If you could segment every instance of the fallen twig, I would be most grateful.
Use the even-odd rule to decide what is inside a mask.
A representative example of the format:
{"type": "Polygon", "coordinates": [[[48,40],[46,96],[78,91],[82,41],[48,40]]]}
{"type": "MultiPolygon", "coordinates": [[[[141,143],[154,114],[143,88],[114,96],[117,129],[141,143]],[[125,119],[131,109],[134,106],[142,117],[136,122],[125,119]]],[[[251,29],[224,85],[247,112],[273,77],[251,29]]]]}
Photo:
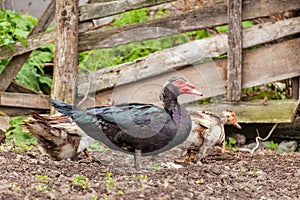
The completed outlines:
{"type": "Polygon", "coordinates": [[[271,135],[277,126],[278,124],[276,123],[270,131],[268,135],[264,138],[261,138],[258,130],[256,128],[257,135],[259,135],[255,138],[256,142],[256,146],[252,149],[250,153],[253,154],[255,150],[257,150],[259,148],[261,140],[262,141],[264,141],[268,139],[271,135]]]}

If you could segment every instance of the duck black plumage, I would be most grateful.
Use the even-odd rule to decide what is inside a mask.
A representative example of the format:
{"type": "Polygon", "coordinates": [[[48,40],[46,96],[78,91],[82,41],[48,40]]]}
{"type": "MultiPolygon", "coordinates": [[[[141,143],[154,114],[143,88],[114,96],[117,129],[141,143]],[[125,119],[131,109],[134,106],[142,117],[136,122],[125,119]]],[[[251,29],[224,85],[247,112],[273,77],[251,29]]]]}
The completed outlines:
{"type": "Polygon", "coordinates": [[[199,91],[195,90],[195,86],[189,83],[183,77],[173,77],[164,84],[159,98],[164,102],[164,109],[151,104],[137,103],[126,103],[113,106],[105,106],[90,108],[84,110],[54,99],[50,99],[51,104],[60,112],[72,118],[80,128],[86,132],[91,137],[102,142],[110,148],[116,150],[135,155],[135,167],[139,168],[140,156],[154,155],[168,150],[178,145],[186,140],[191,130],[191,120],[188,112],[183,105],[178,104],[177,97],[182,94],[192,94],[200,96],[202,95],[199,91]]]}

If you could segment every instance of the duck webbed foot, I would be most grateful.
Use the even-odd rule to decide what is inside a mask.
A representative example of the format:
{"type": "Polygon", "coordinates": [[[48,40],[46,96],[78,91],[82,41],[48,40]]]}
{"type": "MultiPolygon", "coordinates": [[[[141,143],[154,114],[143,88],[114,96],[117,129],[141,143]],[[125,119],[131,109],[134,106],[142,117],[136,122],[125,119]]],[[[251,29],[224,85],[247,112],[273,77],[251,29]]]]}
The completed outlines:
{"type": "Polygon", "coordinates": [[[99,163],[97,164],[102,165],[107,166],[111,164],[107,164],[100,160],[96,158],[86,149],[83,150],[83,151],[86,157],[87,158],[79,161],[81,163],[99,163]]]}

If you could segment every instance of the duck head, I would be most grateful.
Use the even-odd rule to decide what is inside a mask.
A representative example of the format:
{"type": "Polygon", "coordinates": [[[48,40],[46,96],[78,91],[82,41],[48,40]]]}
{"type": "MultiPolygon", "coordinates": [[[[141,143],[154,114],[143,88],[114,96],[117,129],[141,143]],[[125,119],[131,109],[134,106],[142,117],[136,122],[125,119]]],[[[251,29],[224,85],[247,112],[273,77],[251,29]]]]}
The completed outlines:
{"type": "Polygon", "coordinates": [[[238,124],[236,115],[233,111],[229,110],[226,110],[222,112],[222,114],[225,118],[225,124],[232,125],[240,129],[241,129],[241,126],[238,124]]]}
{"type": "Polygon", "coordinates": [[[160,97],[160,99],[164,99],[166,95],[170,95],[176,98],[180,95],[183,94],[192,94],[198,96],[202,96],[203,94],[197,90],[195,89],[195,85],[191,84],[192,83],[187,82],[187,80],[182,77],[174,77],[170,79],[163,85],[163,86],[160,97]]]}

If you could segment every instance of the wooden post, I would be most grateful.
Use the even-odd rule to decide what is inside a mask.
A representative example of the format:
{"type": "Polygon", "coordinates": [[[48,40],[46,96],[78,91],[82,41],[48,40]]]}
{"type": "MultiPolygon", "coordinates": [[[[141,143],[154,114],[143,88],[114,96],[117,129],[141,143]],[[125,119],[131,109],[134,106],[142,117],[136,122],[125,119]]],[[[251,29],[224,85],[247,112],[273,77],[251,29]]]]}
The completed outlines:
{"type": "Polygon", "coordinates": [[[228,44],[229,46],[227,64],[227,101],[239,101],[241,94],[241,81],[242,59],[242,0],[229,0],[228,11],[228,44]]]}
{"type": "MultiPolygon", "coordinates": [[[[31,52],[28,52],[23,54],[13,57],[8,64],[4,69],[0,75],[0,91],[5,91],[9,86],[23,65],[29,56],[31,52]]],[[[38,21],[38,25],[34,27],[31,31],[28,36],[29,36],[45,31],[52,21],[53,21],[55,8],[55,0],[52,0],[41,17],[38,21]]]]}
{"type": "MultiPolygon", "coordinates": [[[[75,96],[76,84],[77,73],[78,67],[78,0],[56,0],[56,10],[55,15],[56,29],[55,48],[54,65],[53,84],[52,88],[51,97],[57,99],[61,100],[65,102],[73,104],[75,96]]],[[[52,108],[51,113],[55,112],[52,108]]]]}
{"type": "Polygon", "coordinates": [[[295,77],[293,78],[292,79],[292,92],[293,98],[299,100],[300,87],[299,83],[300,81],[300,77],[295,77]]]}

